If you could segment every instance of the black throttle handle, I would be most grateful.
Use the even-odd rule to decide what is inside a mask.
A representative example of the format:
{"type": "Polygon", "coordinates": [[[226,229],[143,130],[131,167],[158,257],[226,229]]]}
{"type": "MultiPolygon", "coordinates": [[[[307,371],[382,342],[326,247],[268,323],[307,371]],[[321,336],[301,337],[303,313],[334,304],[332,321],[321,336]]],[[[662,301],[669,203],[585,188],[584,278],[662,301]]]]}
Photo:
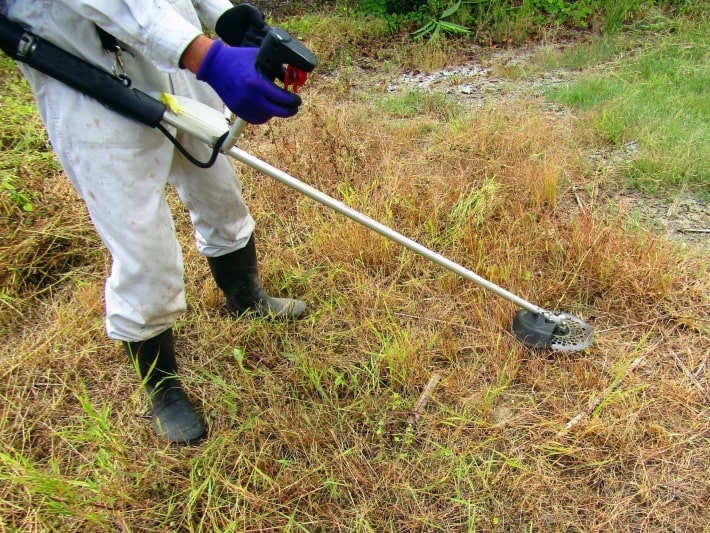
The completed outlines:
{"type": "Polygon", "coordinates": [[[256,67],[262,76],[270,81],[280,80],[284,82],[287,90],[292,85],[294,92],[307,80],[307,73],[311,72],[317,65],[317,58],[305,45],[282,28],[275,27],[270,29],[260,46],[256,61],[256,67]]]}
{"type": "MultiPolygon", "coordinates": [[[[302,43],[290,35],[286,30],[277,27],[270,29],[260,45],[255,64],[256,69],[263,78],[273,83],[277,78],[283,82],[286,90],[292,90],[295,94],[307,79],[307,74],[313,70],[317,64],[317,60],[314,54],[302,43]]],[[[226,153],[233,147],[237,139],[242,133],[246,123],[243,119],[238,118],[232,125],[225,139],[216,139],[220,144],[220,150],[226,153]]]]}

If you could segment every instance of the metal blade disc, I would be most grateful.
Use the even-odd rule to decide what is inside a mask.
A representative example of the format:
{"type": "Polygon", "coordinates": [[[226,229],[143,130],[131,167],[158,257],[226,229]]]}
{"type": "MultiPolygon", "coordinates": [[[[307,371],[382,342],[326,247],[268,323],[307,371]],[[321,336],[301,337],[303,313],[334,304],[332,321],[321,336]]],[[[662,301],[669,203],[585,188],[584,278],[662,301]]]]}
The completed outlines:
{"type": "Polygon", "coordinates": [[[594,332],[592,327],[577,317],[568,313],[562,312],[555,315],[562,319],[564,323],[553,330],[549,347],[554,350],[573,352],[584,350],[592,345],[594,340],[594,332]]]}

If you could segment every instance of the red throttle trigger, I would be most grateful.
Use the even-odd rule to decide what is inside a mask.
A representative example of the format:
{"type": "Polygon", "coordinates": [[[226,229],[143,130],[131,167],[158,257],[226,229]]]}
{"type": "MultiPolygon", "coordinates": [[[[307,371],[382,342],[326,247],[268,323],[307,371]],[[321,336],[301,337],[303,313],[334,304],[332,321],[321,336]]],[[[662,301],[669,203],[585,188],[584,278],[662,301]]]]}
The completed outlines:
{"type": "Polygon", "coordinates": [[[285,70],[284,83],[285,89],[298,94],[298,89],[306,83],[308,75],[307,72],[291,65],[288,65],[285,70]]]}

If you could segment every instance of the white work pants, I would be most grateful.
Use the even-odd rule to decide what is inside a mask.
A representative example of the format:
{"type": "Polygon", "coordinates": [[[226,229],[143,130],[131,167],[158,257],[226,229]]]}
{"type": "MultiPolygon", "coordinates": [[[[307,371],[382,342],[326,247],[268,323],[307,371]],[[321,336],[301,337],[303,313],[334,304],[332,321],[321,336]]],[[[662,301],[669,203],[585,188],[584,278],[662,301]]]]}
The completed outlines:
{"type": "MultiPolygon", "coordinates": [[[[220,256],[244,247],[253,232],[254,222],[241,196],[241,187],[230,160],[221,155],[211,169],[201,169],[189,163],[159,131],[123,117],[91,99],[36,71],[23,67],[26,76],[32,86],[53,147],[67,175],[86,204],[93,223],[110,252],[113,260],[111,272],[105,287],[106,327],[109,338],[124,341],[138,341],[150,338],[172,326],[186,308],[184,289],[182,254],[176,238],[173,219],[166,201],[166,183],[173,184],[193,221],[198,251],[208,257],[220,256]]],[[[182,71],[169,75],[152,71],[148,80],[134,80],[134,86],[154,96],[166,91],[197,99],[221,110],[221,103],[212,90],[188,72],[182,71]]],[[[206,145],[180,133],[178,138],[188,151],[202,161],[207,160],[210,152],[206,145]]]]}

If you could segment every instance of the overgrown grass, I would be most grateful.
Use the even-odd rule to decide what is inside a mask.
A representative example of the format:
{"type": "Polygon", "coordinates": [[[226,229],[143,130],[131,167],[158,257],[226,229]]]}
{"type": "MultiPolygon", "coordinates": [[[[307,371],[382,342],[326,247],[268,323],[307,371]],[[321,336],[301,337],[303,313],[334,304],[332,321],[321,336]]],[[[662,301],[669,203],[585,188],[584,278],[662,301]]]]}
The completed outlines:
{"type": "MultiPolygon", "coordinates": [[[[249,130],[243,148],[532,301],[577,313],[596,327],[597,343],[584,353],[569,355],[528,350],[507,333],[514,307],[248,168],[240,167],[245,195],[256,219],[262,276],[268,290],[305,298],[311,313],[297,324],[227,318],[204,260],[195,252],[189,217],[171,193],[179,238],[184,250],[189,311],[176,327],[182,377],[209,422],[209,440],[194,448],[170,449],[152,436],[139,382],[120,347],[103,336],[102,254],[93,273],[64,264],[64,279],[48,299],[35,292],[18,303],[25,317],[5,328],[0,346],[0,528],[12,531],[671,531],[703,531],[710,519],[707,505],[710,289],[706,259],[649,232],[627,232],[627,212],[576,203],[575,191],[590,179],[578,149],[588,138],[573,118],[551,117],[537,101],[502,101],[473,112],[436,97],[385,96],[376,89],[366,98],[341,91],[338,81],[324,76],[303,89],[304,107],[297,117],[249,130]],[[428,383],[427,404],[416,408],[428,383]]],[[[55,217],[75,215],[78,202],[69,188],[54,185],[35,201],[33,214],[49,208],[55,217]]],[[[32,183],[67,183],[53,165],[28,170],[32,183]]],[[[97,251],[81,241],[68,249],[85,261],[97,260],[97,251]]],[[[90,235],[88,219],[76,217],[71,235],[90,235]]],[[[4,248],[23,250],[22,239],[2,233],[4,248]]],[[[0,266],[11,270],[24,260],[7,252],[0,266]]],[[[19,84],[13,69],[3,64],[3,79],[19,84]]],[[[42,230],[44,220],[22,218],[27,227],[42,230]]],[[[29,263],[39,269],[63,249],[29,263]]],[[[18,151],[20,161],[32,160],[34,150],[18,151]]],[[[34,116],[25,122],[39,139],[34,116]]],[[[25,86],[17,94],[28,100],[25,86]]]]}

